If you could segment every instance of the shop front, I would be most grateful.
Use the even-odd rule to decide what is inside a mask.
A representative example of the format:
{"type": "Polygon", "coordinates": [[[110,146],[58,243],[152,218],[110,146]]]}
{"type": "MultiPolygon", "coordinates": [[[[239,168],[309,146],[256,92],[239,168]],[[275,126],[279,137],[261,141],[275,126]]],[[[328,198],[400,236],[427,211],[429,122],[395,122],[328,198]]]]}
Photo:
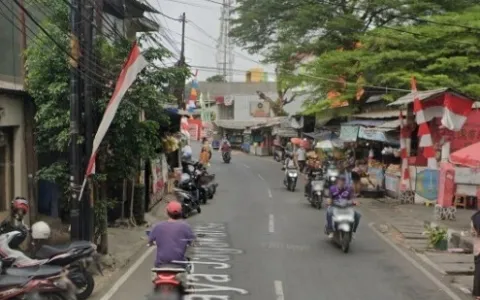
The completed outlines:
{"type": "Polygon", "coordinates": [[[11,199],[19,195],[24,196],[28,196],[28,180],[26,164],[25,133],[24,112],[24,100],[22,96],[13,95],[8,93],[2,93],[0,92],[0,211],[6,210],[11,199]]]}

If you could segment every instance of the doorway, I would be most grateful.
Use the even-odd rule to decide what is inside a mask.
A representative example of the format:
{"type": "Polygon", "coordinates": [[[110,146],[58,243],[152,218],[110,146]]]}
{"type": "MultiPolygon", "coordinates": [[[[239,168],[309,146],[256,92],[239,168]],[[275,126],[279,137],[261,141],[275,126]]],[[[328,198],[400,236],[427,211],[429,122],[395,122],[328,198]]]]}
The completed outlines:
{"type": "Polygon", "coordinates": [[[14,179],[13,149],[13,129],[10,127],[2,127],[0,130],[0,186],[3,186],[5,188],[0,188],[0,211],[4,211],[8,209],[8,204],[11,199],[13,199],[14,179]]]}

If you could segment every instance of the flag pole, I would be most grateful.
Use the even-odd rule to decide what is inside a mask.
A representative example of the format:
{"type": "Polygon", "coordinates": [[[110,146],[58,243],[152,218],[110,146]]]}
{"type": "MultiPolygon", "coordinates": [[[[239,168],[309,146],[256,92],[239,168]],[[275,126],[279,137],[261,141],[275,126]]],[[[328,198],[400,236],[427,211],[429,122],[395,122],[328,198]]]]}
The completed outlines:
{"type": "Polygon", "coordinates": [[[87,176],[85,176],[81,187],[78,199],[78,201],[81,201],[86,185],[87,181],[87,176]]]}

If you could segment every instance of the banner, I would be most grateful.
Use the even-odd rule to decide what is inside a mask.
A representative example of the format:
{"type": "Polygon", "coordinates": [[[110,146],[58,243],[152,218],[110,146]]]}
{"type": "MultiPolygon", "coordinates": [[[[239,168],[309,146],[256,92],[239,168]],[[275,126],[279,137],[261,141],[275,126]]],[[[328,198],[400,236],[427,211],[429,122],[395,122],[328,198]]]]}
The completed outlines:
{"type": "Polygon", "coordinates": [[[359,132],[359,126],[343,126],[342,124],[340,134],[340,139],[346,142],[355,142],[357,139],[359,132]]]}

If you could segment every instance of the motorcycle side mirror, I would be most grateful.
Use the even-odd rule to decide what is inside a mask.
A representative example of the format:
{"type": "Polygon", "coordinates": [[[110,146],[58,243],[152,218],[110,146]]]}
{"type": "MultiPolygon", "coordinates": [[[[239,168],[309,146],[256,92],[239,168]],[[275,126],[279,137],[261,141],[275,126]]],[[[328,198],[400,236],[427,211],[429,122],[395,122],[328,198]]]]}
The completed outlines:
{"type": "Polygon", "coordinates": [[[285,167],[282,167],[281,170],[284,171],[285,169],[285,167]]]}

